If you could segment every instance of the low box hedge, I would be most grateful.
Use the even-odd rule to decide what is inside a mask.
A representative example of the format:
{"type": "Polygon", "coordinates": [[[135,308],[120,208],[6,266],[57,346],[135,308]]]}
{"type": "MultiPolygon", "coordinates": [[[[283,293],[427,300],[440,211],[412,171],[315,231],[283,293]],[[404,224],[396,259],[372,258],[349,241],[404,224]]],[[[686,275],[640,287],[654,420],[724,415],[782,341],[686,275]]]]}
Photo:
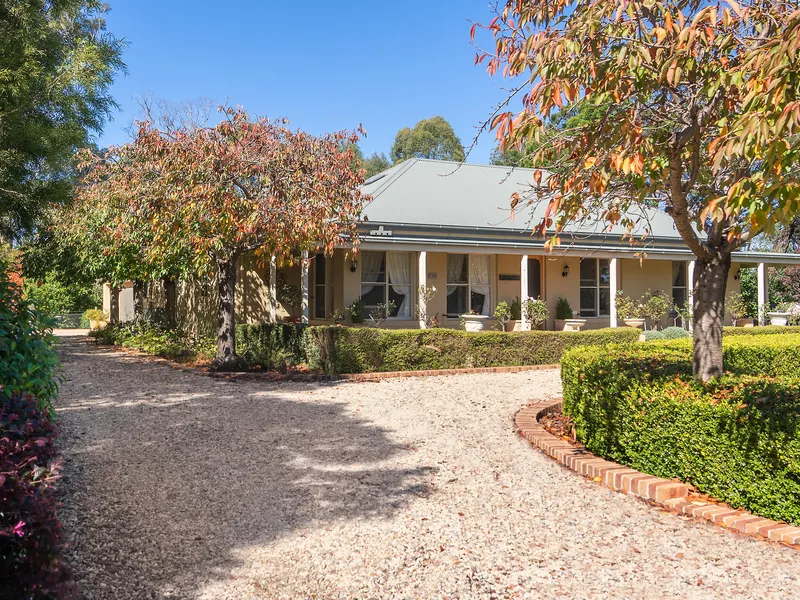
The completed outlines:
{"type": "Polygon", "coordinates": [[[723,327],[723,335],[727,337],[732,336],[756,336],[782,334],[796,334],[800,333],[800,326],[773,326],[748,327],[723,327]]]}
{"type": "Polygon", "coordinates": [[[407,330],[392,330],[372,328],[312,327],[306,331],[306,354],[310,368],[330,374],[349,373],[426,370],[554,364],[559,362],[565,349],[583,345],[600,346],[611,343],[634,343],[641,332],[634,328],[620,328],[573,332],[534,331],[528,332],[468,332],[445,329],[407,330]]]}
{"type": "Polygon", "coordinates": [[[574,421],[577,437],[590,451],[655,476],[680,479],[735,507],[743,507],[765,517],[800,523],[800,379],[774,376],[789,370],[782,365],[798,342],[793,336],[778,335],[723,342],[727,367],[735,371],[705,386],[691,376],[691,344],[684,341],[623,347],[611,345],[602,352],[587,348],[569,350],[562,359],[563,410],[574,421]]]}

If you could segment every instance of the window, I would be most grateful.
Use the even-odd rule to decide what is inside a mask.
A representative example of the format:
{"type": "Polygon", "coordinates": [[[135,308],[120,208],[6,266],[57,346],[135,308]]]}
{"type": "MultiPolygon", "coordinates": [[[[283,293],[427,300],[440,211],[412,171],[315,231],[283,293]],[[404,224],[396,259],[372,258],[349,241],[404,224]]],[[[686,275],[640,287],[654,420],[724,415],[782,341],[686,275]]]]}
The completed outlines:
{"type": "Polygon", "coordinates": [[[672,297],[676,307],[683,307],[688,300],[687,271],[687,264],[683,261],[673,261],[672,266],[672,297]]]}
{"type": "Polygon", "coordinates": [[[327,277],[329,265],[329,260],[322,252],[315,255],[313,264],[314,274],[314,318],[319,319],[324,319],[332,315],[333,293],[327,277]]]}
{"type": "Polygon", "coordinates": [[[388,304],[391,300],[395,305],[394,309],[388,316],[404,319],[411,319],[411,281],[412,273],[410,252],[386,252],[364,251],[361,255],[361,298],[365,305],[366,316],[377,308],[378,304],[388,304]]]}
{"type": "Polygon", "coordinates": [[[528,297],[536,299],[541,297],[541,264],[539,259],[534,258],[528,258],[528,297]]]}
{"type": "Polygon", "coordinates": [[[608,259],[582,259],[580,263],[580,317],[589,317],[605,316],[610,314],[610,267],[608,259]]]}
{"type": "Polygon", "coordinates": [[[489,316],[491,311],[490,284],[490,255],[447,254],[447,297],[446,316],[451,317],[457,317],[465,313],[470,309],[479,314],[489,316]]]}

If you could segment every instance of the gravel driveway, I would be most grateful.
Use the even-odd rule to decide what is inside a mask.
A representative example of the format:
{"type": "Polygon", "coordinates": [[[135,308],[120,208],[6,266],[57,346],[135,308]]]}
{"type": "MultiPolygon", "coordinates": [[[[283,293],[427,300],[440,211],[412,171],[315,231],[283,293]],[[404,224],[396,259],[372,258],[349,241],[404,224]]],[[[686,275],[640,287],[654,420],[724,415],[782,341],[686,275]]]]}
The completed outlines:
{"type": "Polygon", "coordinates": [[[95,348],[79,338],[69,336],[60,346],[68,377],[57,405],[64,431],[61,443],[66,458],[62,515],[71,547],[68,556],[85,599],[153,598],[659,598],[788,598],[800,595],[800,552],[752,539],[661,511],[582,479],[539,453],[513,432],[512,417],[521,404],[559,392],[557,371],[386,380],[380,383],[284,384],[222,381],[174,370],[166,365],[95,348]]]}

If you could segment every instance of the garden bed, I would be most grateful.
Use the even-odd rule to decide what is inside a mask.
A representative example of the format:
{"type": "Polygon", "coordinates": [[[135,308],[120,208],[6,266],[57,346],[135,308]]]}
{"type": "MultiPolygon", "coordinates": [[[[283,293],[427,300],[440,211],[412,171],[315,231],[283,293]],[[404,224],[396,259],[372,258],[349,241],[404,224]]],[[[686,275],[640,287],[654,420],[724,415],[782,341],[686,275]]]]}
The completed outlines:
{"type": "MultiPolygon", "coordinates": [[[[414,330],[388,330],[371,328],[309,327],[302,325],[264,324],[260,325],[241,325],[237,327],[237,346],[241,360],[237,368],[254,372],[275,371],[283,373],[320,373],[328,375],[411,371],[446,371],[458,369],[529,366],[558,364],[565,349],[584,345],[599,346],[611,343],[632,344],[638,340],[639,330],[631,328],[604,329],[585,332],[561,332],[539,331],[506,333],[500,332],[467,332],[444,329],[414,330]]],[[[149,325],[123,325],[110,325],[90,334],[102,343],[133,349],[194,366],[210,367],[215,348],[213,340],[194,341],[178,332],[160,329],[149,325]]]]}

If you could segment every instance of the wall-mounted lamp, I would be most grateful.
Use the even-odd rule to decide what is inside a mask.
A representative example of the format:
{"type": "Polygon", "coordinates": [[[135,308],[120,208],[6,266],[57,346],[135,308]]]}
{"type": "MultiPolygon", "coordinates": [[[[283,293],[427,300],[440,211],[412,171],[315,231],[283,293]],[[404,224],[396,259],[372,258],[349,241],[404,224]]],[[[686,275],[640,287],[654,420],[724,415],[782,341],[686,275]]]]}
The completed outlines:
{"type": "Polygon", "coordinates": [[[568,276],[570,269],[569,265],[565,265],[562,271],[562,277],[566,278],[568,276]]]}
{"type": "Polygon", "coordinates": [[[356,271],[358,266],[358,262],[355,258],[351,261],[350,270],[353,273],[357,272],[356,271]]]}
{"type": "Polygon", "coordinates": [[[737,282],[740,278],[741,272],[741,268],[737,270],[734,276],[734,280],[737,280],[737,282]]]}

